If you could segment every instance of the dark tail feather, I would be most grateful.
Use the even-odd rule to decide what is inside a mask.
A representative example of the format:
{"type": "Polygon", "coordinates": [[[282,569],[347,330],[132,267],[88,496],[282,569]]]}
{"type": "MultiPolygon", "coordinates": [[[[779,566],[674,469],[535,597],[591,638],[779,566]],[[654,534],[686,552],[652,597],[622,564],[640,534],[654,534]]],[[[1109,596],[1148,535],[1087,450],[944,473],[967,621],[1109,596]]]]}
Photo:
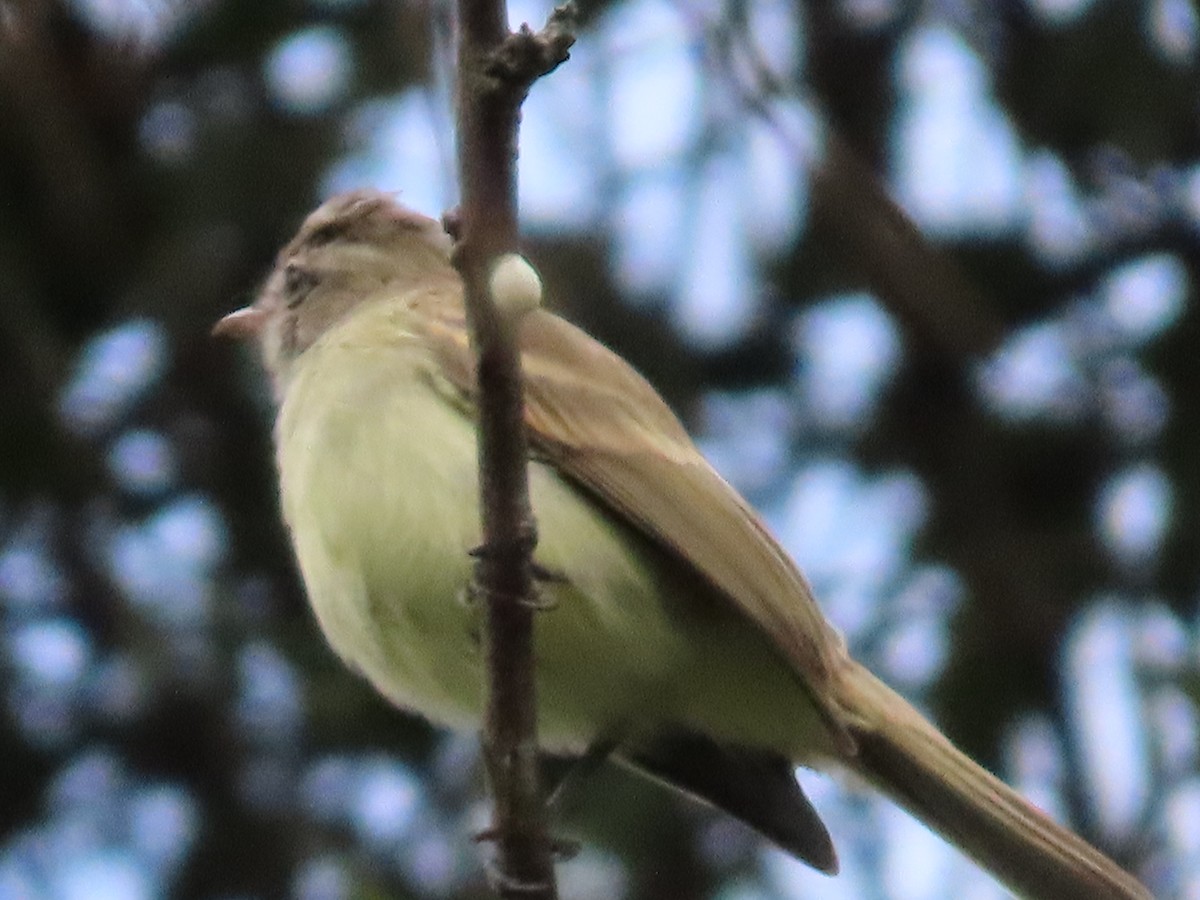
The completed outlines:
{"type": "Polygon", "coordinates": [[[850,726],[859,749],[848,765],[966,853],[1018,894],[1039,900],[1154,900],[1146,888],[1088,843],[1054,822],[955,748],[900,697],[858,665],[844,684],[846,705],[864,724],[850,726]]]}
{"type": "Polygon", "coordinates": [[[642,773],[706,802],[738,818],[787,851],[822,872],[836,874],[838,864],[832,841],[822,821],[795,779],[793,763],[781,755],[718,743],[709,738],[688,731],[674,731],[638,748],[627,760],[642,773]]]}

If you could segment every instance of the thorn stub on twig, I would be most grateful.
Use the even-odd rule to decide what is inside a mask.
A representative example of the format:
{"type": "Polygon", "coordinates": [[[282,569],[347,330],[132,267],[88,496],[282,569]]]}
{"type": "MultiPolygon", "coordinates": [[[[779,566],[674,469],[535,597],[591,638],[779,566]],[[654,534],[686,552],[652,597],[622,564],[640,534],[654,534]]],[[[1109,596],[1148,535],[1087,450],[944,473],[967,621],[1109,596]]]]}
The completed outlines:
{"type": "MultiPolygon", "coordinates": [[[[536,612],[543,612],[555,609],[559,606],[558,598],[539,589],[535,586],[532,596],[502,591],[493,588],[489,594],[506,602],[518,604],[536,612]]],[[[459,592],[458,598],[462,604],[470,608],[476,606],[480,598],[488,594],[476,580],[472,579],[466,588],[459,592]]]]}
{"type": "Polygon", "coordinates": [[[517,532],[511,539],[499,542],[489,543],[485,542],[471,548],[467,551],[469,556],[478,560],[491,560],[515,554],[526,556],[532,553],[537,543],[537,527],[530,518],[526,517],[517,528],[517,532]]]}
{"type": "Polygon", "coordinates": [[[527,23],[508,36],[493,54],[486,68],[488,74],[506,86],[523,93],[539,78],[550,73],[569,58],[569,49],[575,43],[574,25],[577,11],[573,0],[554,8],[544,28],[535,33],[527,23]]]}
{"type": "Polygon", "coordinates": [[[518,602],[522,603],[528,608],[536,612],[545,612],[555,610],[559,605],[559,601],[557,597],[535,588],[533,596],[518,598],[518,602]]]}
{"type": "MultiPolygon", "coordinates": [[[[550,846],[551,851],[559,861],[571,860],[582,851],[582,841],[570,838],[555,837],[551,839],[550,846]]],[[[499,840],[501,836],[500,830],[493,825],[475,832],[472,836],[472,841],[478,844],[493,843],[499,840]]]]}
{"type": "MultiPolygon", "coordinates": [[[[498,894],[503,897],[521,896],[525,895],[536,896],[544,894],[550,886],[548,882],[532,882],[509,875],[502,871],[496,863],[490,861],[486,867],[487,877],[491,887],[498,894]]],[[[487,840],[495,840],[494,836],[487,840]]]]}
{"type": "Polygon", "coordinates": [[[460,240],[462,228],[462,214],[461,207],[457,206],[445,211],[442,216],[442,226],[447,235],[453,239],[456,243],[460,240]]]}

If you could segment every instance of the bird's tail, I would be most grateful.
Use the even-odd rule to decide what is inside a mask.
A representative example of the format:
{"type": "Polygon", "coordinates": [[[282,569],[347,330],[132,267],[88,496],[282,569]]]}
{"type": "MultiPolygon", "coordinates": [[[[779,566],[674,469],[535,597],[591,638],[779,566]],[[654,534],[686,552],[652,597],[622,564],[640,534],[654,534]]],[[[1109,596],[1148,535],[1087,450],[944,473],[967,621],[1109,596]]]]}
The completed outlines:
{"type": "Polygon", "coordinates": [[[851,718],[850,731],[858,745],[857,754],[848,761],[852,768],[962,850],[1020,896],[1042,900],[1154,900],[1148,890],[1124,870],[1079,837],[1054,822],[958,750],[906,702],[862,667],[852,662],[840,695],[851,718]]]}

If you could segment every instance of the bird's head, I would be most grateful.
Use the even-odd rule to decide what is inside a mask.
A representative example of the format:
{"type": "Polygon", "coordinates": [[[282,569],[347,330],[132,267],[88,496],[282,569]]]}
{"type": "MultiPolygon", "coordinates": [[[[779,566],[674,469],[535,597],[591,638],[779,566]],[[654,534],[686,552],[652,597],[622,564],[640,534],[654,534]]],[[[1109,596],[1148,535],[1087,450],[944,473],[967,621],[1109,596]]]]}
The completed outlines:
{"type": "Polygon", "coordinates": [[[307,217],[295,237],[280,251],[273,269],[254,302],[219,319],[212,333],[237,338],[254,338],[259,342],[265,365],[274,382],[277,396],[283,395],[293,362],[321,335],[362,303],[394,296],[417,287],[437,286],[443,279],[458,279],[450,263],[451,241],[437,221],[399,205],[390,195],[369,189],[333,196],[307,217]]]}

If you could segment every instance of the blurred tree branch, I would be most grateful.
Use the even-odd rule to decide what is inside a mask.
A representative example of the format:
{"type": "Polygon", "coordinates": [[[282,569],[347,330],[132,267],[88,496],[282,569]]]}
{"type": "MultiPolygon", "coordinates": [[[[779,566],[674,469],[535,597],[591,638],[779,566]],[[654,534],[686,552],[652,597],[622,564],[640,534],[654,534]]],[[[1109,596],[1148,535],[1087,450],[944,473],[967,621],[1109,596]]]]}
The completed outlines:
{"type": "MultiPolygon", "coordinates": [[[[934,247],[886,190],[868,160],[843,133],[839,116],[831,114],[821,95],[825,145],[813,155],[778,116],[769,102],[780,95],[800,99],[805,93],[786,75],[773,71],[742,23],[726,19],[710,21],[688,5],[680,6],[694,29],[703,33],[712,59],[723,79],[750,112],[768,124],[793,155],[797,168],[811,168],[814,219],[833,234],[848,266],[860,267],[878,298],[914,338],[928,343],[961,365],[986,356],[997,348],[1005,335],[1004,325],[989,303],[951,259],[934,247]]],[[[811,10],[818,19],[819,3],[811,10]]]]}
{"type": "Polygon", "coordinates": [[[39,204],[47,234],[73,256],[80,267],[102,271],[124,257],[129,238],[114,174],[102,141],[99,118],[111,117],[120,131],[141,104],[146,67],[134,52],[110,46],[81,30],[57,4],[20,3],[0,13],[0,112],[4,112],[6,140],[30,183],[42,199],[39,204]]]}

